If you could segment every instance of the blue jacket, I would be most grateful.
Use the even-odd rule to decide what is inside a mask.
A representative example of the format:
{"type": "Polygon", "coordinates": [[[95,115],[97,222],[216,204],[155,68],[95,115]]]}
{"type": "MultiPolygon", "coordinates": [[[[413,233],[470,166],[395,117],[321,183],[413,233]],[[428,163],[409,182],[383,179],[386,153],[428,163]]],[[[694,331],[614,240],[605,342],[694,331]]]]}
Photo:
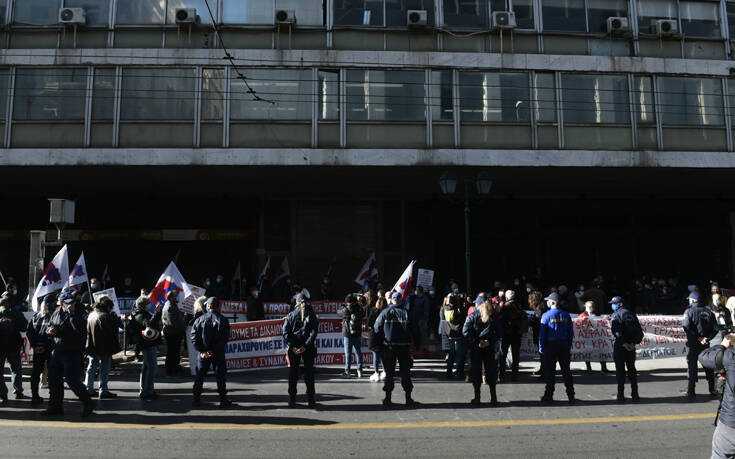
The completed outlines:
{"type": "Polygon", "coordinates": [[[735,352],[732,348],[726,349],[721,345],[716,345],[702,351],[699,355],[698,359],[704,368],[712,370],[719,370],[718,366],[716,362],[718,353],[723,351],[722,360],[722,366],[726,371],[726,380],[720,416],[720,422],[731,428],[735,429],[735,352]]]}
{"type": "Polygon", "coordinates": [[[410,346],[413,336],[417,348],[420,347],[420,338],[416,328],[415,322],[409,322],[408,311],[398,305],[390,305],[387,309],[383,310],[375,321],[374,328],[375,333],[379,335],[382,333],[384,343],[388,346],[410,346]]]}
{"type": "Polygon", "coordinates": [[[490,341],[491,349],[494,349],[495,343],[502,338],[502,322],[497,315],[491,314],[487,323],[483,323],[481,319],[481,315],[480,311],[476,310],[466,318],[463,328],[463,334],[467,341],[470,349],[476,347],[481,340],[486,340],[490,341]]]}
{"type": "Polygon", "coordinates": [[[289,348],[298,348],[302,347],[315,348],[315,343],[318,333],[318,320],[311,307],[307,307],[303,321],[301,317],[301,309],[297,308],[286,316],[283,327],[283,336],[289,348]]]}
{"type": "Polygon", "coordinates": [[[212,352],[218,355],[224,355],[230,332],[229,320],[217,312],[209,311],[198,318],[194,323],[191,330],[191,336],[192,342],[196,350],[201,353],[206,352],[212,352]]]}
{"type": "Polygon", "coordinates": [[[543,352],[547,343],[554,341],[567,341],[570,348],[572,346],[574,334],[572,321],[569,313],[559,308],[553,308],[543,314],[541,321],[539,333],[539,351],[543,352]]]}
{"type": "Polygon", "coordinates": [[[636,314],[624,307],[621,307],[612,314],[611,323],[611,330],[614,337],[614,343],[620,346],[627,343],[638,344],[636,335],[634,336],[640,329],[640,324],[636,315],[636,314]],[[628,317],[635,321],[638,325],[637,329],[628,329],[625,324],[628,317]]]}

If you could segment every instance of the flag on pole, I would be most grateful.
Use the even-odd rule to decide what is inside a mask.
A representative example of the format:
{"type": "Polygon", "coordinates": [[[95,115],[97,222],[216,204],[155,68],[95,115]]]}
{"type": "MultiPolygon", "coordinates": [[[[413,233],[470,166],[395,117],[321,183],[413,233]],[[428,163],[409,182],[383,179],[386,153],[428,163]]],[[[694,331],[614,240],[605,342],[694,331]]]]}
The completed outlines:
{"type": "Polygon", "coordinates": [[[270,275],[270,263],[271,259],[269,256],[265,264],[261,273],[258,278],[257,283],[257,287],[259,291],[262,289],[262,285],[264,278],[270,275]]]}
{"type": "Polygon", "coordinates": [[[62,289],[69,287],[73,287],[88,282],[88,277],[84,255],[83,251],[78,260],[69,274],[68,278],[62,289]]]}
{"type": "Polygon", "coordinates": [[[413,278],[413,271],[415,260],[410,262],[410,263],[399,279],[393,287],[393,291],[399,292],[402,296],[402,300],[406,298],[410,291],[413,278]]]}
{"type": "Polygon", "coordinates": [[[281,279],[291,275],[287,256],[285,257],[281,264],[278,272],[272,283],[272,286],[275,286],[281,279]]]}
{"type": "Polygon", "coordinates": [[[367,260],[363,266],[361,270],[355,279],[356,283],[362,286],[363,290],[366,291],[368,290],[369,283],[371,279],[378,275],[378,272],[375,254],[374,251],[367,260]]]}
{"type": "Polygon", "coordinates": [[[38,298],[46,295],[62,288],[69,277],[68,256],[67,247],[65,244],[55,256],[45,269],[37,287],[36,287],[32,301],[32,309],[37,312],[39,307],[38,298]]]}
{"type": "Polygon", "coordinates": [[[150,293],[149,298],[150,302],[155,305],[164,304],[167,296],[170,291],[178,292],[178,296],[179,302],[183,302],[185,298],[194,294],[190,286],[185,280],[173,261],[172,261],[159,278],[155,287],[150,293]]]}
{"type": "Polygon", "coordinates": [[[241,263],[239,259],[235,270],[232,280],[234,283],[235,281],[240,282],[241,280],[241,263]]]}

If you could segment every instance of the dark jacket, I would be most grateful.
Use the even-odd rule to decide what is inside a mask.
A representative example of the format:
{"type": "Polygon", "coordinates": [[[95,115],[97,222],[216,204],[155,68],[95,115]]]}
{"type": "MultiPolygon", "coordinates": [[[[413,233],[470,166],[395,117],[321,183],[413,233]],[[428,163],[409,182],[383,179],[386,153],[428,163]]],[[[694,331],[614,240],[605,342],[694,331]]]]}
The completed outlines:
{"type": "Polygon", "coordinates": [[[186,325],[184,321],[183,314],[179,308],[177,303],[169,301],[166,301],[162,311],[162,317],[163,331],[165,335],[183,335],[186,330],[186,325]]]}
{"type": "Polygon", "coordinates": [[[501,308],[500,313],[502,320],[503,333],[507,336],[515,336],[524,334],[528,326],[528,317],[522,307],[517,301],[513,299],[505,302],[504,306],[501,308]]]}
{"type": "Polygon", "coordinates": [[[416,321],[423,321],[428,319],[430,312],[431,306],[431,302],[427,294],[423,294],[422,296],[414,295],[414,302],[412,306],[414,313],[413,315],[416,321]]]}
{"type": "Polygon", "coordinates": [[[52,337],[47,334],[48,325],[49,325],[52,313],[49,313],[43,316],[42,312],[39,312],[34,315],[32,319],[28,324],[26,331],[26,335],[32,348],[42,346],[50,350],[52,343],[52,337]]]}
{"type": "Polygon", "coordinates": [[[398,305],[390,305],[388,308],[382,311],[377,318],[373,327],[375,333],[382,334],[385,346],[410,346],[413,337],[417,350],[421,345],[421,338],[415,323],[409,321],[408,313],[405,309],[398,305]]]}
{"type": "Polygon", "coordinates": [[[691,305],[685,312],[682,324],[684,330],[687,336],[687,345],[698,344],[699,338],[706,338],[711,339],[715,337],[719,331],[714,314],[711,310],[703,306],[698,302],[691,305]],[[708,325],[707,321],[712,321],[708,325]]]}
{"type": "Polygon", "coordinates": [[[7,318],[13,323],[13,327],[15,330],[15,335],[6,340],[3,337],[3,342],[9,343],[9,345],[14,346],[10,349],[5,349],[5,351],[10,351],[14,352],[20,349],[23,345],[23,339],[21,333],[22,332],[27,330],[28,324],[22,312],[13,308],[0,308],[0,318],[7,318]]]}
{"type": "Polygon", "coordinates": [[[318,320],[310,306],[307,306],[303,321],[301,317],[301,309],[297,308],[286,316],[283,327],[283,336],[289,348],[298,348],[303,347],[312,348],[316,348],[316,338],[318,334],[318,320]]]}
{"type": "Polygon", "coordinates": [[[101,356],[110,356],[115,354],[121,350],[119,342],[119,329],[121,325],[120,319],[115,315],[105,311],[95,310],[88,316],[87,323],[86,353],[90,355],[101,356]]]}
{"type": "Polygon", "coordinates": [[[265,319],[263,304],[260,298],[256,298],[251,295],[248,295],[246,313],[247,317],[247,321],[259,321],[265,319]]]}
{"type": "Polygon", "coordinates": [[[485,323],[482,322],[480,310],[476,310],[466,318],[463,328],[463,334],[467,341],[470,349],[476,348],[481,340],[486,340],[490,341],[492,350],[502,335],[502,322],[498,320],[498,316],[490,313],[490,319],[485,323]]]}
{"type": "Polygon", "coordinates": [[[206,352],[212,352],[218,355],[224,355],[226,350],[226,345],[229,339],[230,327],[228,319],[223,316],[219,313],[214,311],[209,311],[197,319],[191,329],[191,340],[196,350],[201,353],[206,352]]]}
{"type": "Polygon", "coordinates": [[[86,314],[82,305],[78,303],[75,306],[73,315],[66,312],[63,307],[57,307],[51,317],[49,325],[55,327],[57,331],[53,338],[53,349],[60,352],[73,351],[82,352],[86,343],[86,314]]]}
{"type": "Polygon", "coordinates": [[[377,334],[374,329],[374,325],[381,311],[374,307],[371,307],[368,313],[367,320],[368,333],[369,331],[368,340],[368,348],[372,349],[380,347],[383,344],[381,335],[377,334]]]}
{"type": "Polygon", "coordinates": [[[442,313],[444,317],[447,334],[450,339],[459,339],[463,337],[462,333],[467,314],[463,307],[455,306],[448,302],[442,309],[442,313]],[[451,320],[449,320],[451,316],[451,320]]]}
{"type": "Polygon", "coordinates": [[[698,358],[703,367],[707,369],[719,371],[718,354],[723,351],[721,363],[726,372],[726,379],[719,421],[729,427],[735,429],[735,352],[732,348],[726,349],[721,345],[716,345],[701,352],[698,358]]]}
{"type": "Polygon", "coordinates": [[[614,337],[614,345],[631,344],[638,344],[638,337],[636,335],[641,328],[640,323],[636,314],[624,307],[621,307],[613,313],[611,320],[611,330],[614,337]],[[636,328],[635,325],[630,326],[633,322],[638,325],[636,328]]]}
{"type": "MultiPolygon", "coordinates": [[[[147,310],[139,308],[136,306],[132,312],[132,320],[135,320],[143,330],[149,327],[156,330],[161,330],[161,323],[162,309],[157,311],[154,315],[150,314],[147,310]]],[[[160,334],[155,340],[147,340],[142,338],[138,340],[138,349],[145,349],[157,345],[162,342],[160,334]]]]}
{"type": "Polygon", "coordinates": [[[338,311],[338,315],[342,318],[342,333],[343,337],[354,338],[360,337],[362,332],[362,320],[364,316],[364,311],[356,302],[343,305],[338,311]],[[353,328],[357,331],[354,333],[350,333],[353,328]]]}

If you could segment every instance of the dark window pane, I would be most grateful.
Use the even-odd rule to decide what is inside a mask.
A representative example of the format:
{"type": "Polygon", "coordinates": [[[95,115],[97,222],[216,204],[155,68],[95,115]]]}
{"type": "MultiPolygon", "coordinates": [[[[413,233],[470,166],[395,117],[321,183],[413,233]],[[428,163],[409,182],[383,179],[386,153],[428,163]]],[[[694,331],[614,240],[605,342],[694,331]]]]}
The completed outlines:
{"type": "Polygon", "coordinates": [[[227,24],[274,24],[274,0],[223,0],[223,22],[227,24]]]}
{"type": "Polygon", "coordinates": [[[518,29],[535,29],[534,15],[533,4],[534,4],[533,0],[513,0],[513,10],[515,13],[517,25],[518,29]]]}
{"type": "Polygon", "coordinates": [[[195,74],[194,69],[168,68],[127,68],[123,70],[121,112],[121,120],[160,120],[193,121],[194,117],[195,74]]]}
{"type": "Polygon", "coordinates": [[[423,71],[376,71],[349,70],[347,74],[347,100],[348,120],[371,121],[418,121],[425,120],[425,88],[423,71]]]}
{"type": "Polygon", "coordinates": [[[710,78],[695,78],[661,77],[659,81],[659,93],[661,102],[661,120],[664,125],[724,125],[722,92],[720,79],[710,78]]]}
{"type": "Polygon", "coordinates": [[[729,30],[729,35],[731,39],[735,39],[735,2],[726,2],[728,26],[729,30]]]}
{"type": "Polygon", "coordinates": [[[588,11],[589,31],[603,33],[607,32],[607,18],[612,17],[627,17],[627,0],[588,0],[588,11]]]}
{"type": "Polygon", "coordinates": [[[475,0],[445,0],[443,4],[443,12],[445,25],[458,28],[487,28],[489,23],[488,6],[487,1],[475,0]]]}
{"type": "Polygon", "coordinates": [[[117,24],[162,24],[164,21],[164,0],[124,0],[117,3],[117,9],[116,20],[117,24]]]}
{"type": "Polygon", "coordinates": [[[4,121],[6,117],[7,105],[7,98],[9,90],[9,71],[6,69],[0,69],[0,119],[4,121]]]}
{"type": "Polygon", "coordinates": [[[431,97],[430,101],[432,109],[432,117],[433,121],[453,121],[453,94],[452,71],[432,71],[431,97]]]}
{"type": "Polygon", "coordinates": [[[407,26],[407,10],[423,10],[427,11],[427,24],[432,25],[434,24],[434,4],[433,0],[386,0],[386,26],[407,26]]]}
{"type": "Polygon", "coordinates": [[[687,37],[721,37],[720,23],[719,3],[711,2],[702,2],[680,1],[680,13],[682,29],[682,33],[687,37]]]}
{"type": "Polygon", "coordinates": [[[543,27],[545,31],[586,32],[586,24],[584,0],[542,0],[543,27]]]}
{"type": "Polygon", "coordinates": [[[47,68],[41,69],[19,68],[16,71],[14,107],[14,120],[22,121],[27,120],[39,120],[80,121],[84,120],[85,95],[86,91],[87,68],[47,68]]]}
{"type": "Polygon", "coordinates": [[[530,106],[529,96],[528,73],[467,72],[460,72],[460,99],[461,121],[466,122],[524,122],[529,120],[530,106]]]}
{"type": "Polygon", "coordinates": [[[16,0],[15,5],[14,18],[14,22],[22,24],[28,24],[41,25],[56,24],[58,20],[58,11],[61,6],[61,0],[16,0]]]}
{"type": "Polygon", "coordinates": [[[534,97],[536,105],[536,120],[543,122],[555,122],[557,118],[556,113],[556,89],[554,74],[550,73],[536,73],[534,84],[534,97]]]}
{"type": "Polygon", "coordinates": [[[115,79],[116,71],[112,68],[95,69],[93,91],[92,119],[97,120],[108,121],[113,119],[115,86],[115,79]]]}
{"type": "Polygon", "coordinates": [[[562,79],[562,90],[564,117],[564,123],[585,123],[626,124],[630,123],[630,113],[628,93],[627,77],[622,75],[595,75],[563,74],[562,79]]]}
{"type": "Polygon", "coordinates": [[[108,25],[109,21],[109,16],[110,0],[65,0],[64,5],[66,7],[79,7],[84,8],[86,19],[86,25],[108,25]]]}
{"type": "Polygon", "coordinates": [[[384,26],[383,15],[383,0],[334,0],[334,25],[369,26],[384,26]]]}
{"type": "Polygon", "coordinates": [[[639,29],[641,33],[653,33],[652,21],[654,22],[658,19],[677,19],[677,5],[675,1],[671,0],[642,0],[637,4],[639,29]]]}

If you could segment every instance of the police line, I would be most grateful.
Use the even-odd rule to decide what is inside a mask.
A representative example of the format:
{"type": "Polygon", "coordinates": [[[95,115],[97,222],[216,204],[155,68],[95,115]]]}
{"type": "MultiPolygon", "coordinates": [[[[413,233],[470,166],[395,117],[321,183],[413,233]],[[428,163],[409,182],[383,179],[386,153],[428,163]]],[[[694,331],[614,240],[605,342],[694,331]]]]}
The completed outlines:
{"type": "MultiPolygon", "coordinates": [[[[275,319],[255,322],[241,322],[231,323],[230,339],[227,345],[226,356],[228,371],[235,372],[281,368],[287,367],[285,343],[282,336],[283,319],[275,319]]],[[[666,358],[686,355],[686,336],[681,325],[684,316],[643,315],[638,317],[645,333],[642,343],[637,346],[637,358],[642,359],[666,358]]],[[[574,340],[572,348],[572,361],[613,361],[613,339],[610,327],[610,317],[582,318],[573,315],[574,331],[574,340]]],[[[314,365],[323,367],[344,366],[344,354],[341,319],[320,317],[318,334],[316,345],[318,353],[314,365]]],[[[538,356],[538,348],[533,341],[533,335],[530,329],[522,338],[521,360],[535,360],[538,356]]],[[[372,365],[372,353],[367,347],[367,333],[363,332],[362,341],[363,365],[372,365]]],[[[190,356],[195,356],[195,351],[189,342],[190,356]]],[[[353,354],[353,366],[356,359],[353,354]]]]}

